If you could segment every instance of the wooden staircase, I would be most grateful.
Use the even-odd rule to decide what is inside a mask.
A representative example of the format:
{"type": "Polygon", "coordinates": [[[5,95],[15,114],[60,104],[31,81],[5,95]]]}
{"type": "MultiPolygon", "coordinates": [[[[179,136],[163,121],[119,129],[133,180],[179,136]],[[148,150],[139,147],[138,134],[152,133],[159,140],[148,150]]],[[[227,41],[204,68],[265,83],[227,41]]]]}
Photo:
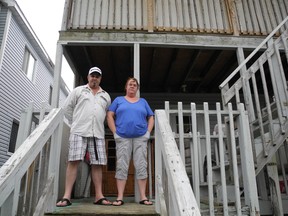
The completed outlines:
{"type": "Polygon", "coordinates": [[[233,102],[237,104],[243,103],[248,113],[254,156],[256,175],[258,175],[265,165],[270,162],[272,158],[280,147],[288,137],[288,93],[287,89],[288,61],[288,48],[287,44],[288,34],[288,16],[248,57],[244,59],[244,53],[241,47],[237,50],[237,54],[243,57],[243,61],[220,86],[222,97],[223,106],[226,107],[228,103],[233,102]]]}

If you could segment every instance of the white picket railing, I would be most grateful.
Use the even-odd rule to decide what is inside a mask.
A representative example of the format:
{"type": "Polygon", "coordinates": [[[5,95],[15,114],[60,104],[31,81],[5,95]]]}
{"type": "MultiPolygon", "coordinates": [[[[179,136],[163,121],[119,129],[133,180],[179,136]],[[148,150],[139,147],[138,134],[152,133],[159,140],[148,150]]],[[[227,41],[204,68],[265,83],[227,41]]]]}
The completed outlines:
{"type": "MultiPolygon", "coordinates": [[[[165,115],[158,111],[155,112],[156,119],[155,126],[155,148],[159,150],[155,152],[156,178],[161,180],[159,184],[163,187],[158,194],[156,186],[156,197],[158,195],[166,198],[165,206],[169,206],[169,214],[178,213],[174,208],[180,211],[182,207],[175,204],[173,198],[169,197],[172,193],[176,198],[178,194],[183,200],[178,201],[184,203],[190,200],[190,205],[200,206],[201,211],[201,215],[214,215],[218,214],[229,215],[259,215],[259,208],[258,195],[254,167],[253,154],[249,129],[248,116],[242,103],[237,110],[232,110],[232,105],[226,110],[220,109],[220,103],[216,103],[216,109],[209,109],[208,103],[204,103],[201,109],[196,109],[196,105],[193,103],[183,108],[182,102],[178,102],[177,107],[165,102],[165,115]],[[194,192],[189,196],[189,191],[183,185],[187,183],[186,178],[186,170],[194,192]],[[177,185],[177,191],[175,196],[173,185],[177,185]],[[216,131],[214,125],[221,125],[216,131]],[[173,177],[176,171],[175,180],[173,177]],[[170,177],[168,172],[172,172],[170,177]],[[170,181],[176,181],[174,184],[170,181]],[[172,167],[169,167],[171,162],[172,167]]],[[[159,210],[162,205],[158,197],[159,210]]]]}
{"type": "MultiPolygon", "coordinates": [[[[63,110],[59,108],[57,109],[52,109],[40,123],[26,139],[22,136],[24,140],[15,152],[0,169],[0,202],[1,216],[28,215],[33,215],[35,216],[44,215],[44,212],[51,212],[55,210],[55,205],[58,194],[58,186],[59,164],[60,157],[63,122],[63,110]]],[[[39,119],[45,116],[45,110],[41,110],[39,119]]],[[[31,121],[23,124],[31,129],[31,121]]],[[[27,116],[32,116],[32,109],[27,116]]]]}

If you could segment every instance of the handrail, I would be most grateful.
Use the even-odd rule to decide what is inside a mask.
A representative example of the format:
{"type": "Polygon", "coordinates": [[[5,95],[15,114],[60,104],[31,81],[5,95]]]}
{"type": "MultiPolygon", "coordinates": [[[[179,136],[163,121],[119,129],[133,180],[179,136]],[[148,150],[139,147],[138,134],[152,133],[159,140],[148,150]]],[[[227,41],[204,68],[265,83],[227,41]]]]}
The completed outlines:
{"type": "Polygon", "coordinates": [[[63,111],[60,107],[56,109],[52,109],[50,112],[38,126],[19,147],[0,169],[0,200],[1,216],[7,216],[19,214],[32,215],[34,211],[41,212],[43,216],[44,210],[54,210],[57,197],[58,183],[58,173],[60,153],[60,147],[59,142],[61,142],[63,121],[63,111]],[[50,184],[51,188],[48,188],[49,192],[48,196],[43,196],[43,191],[47,190],[43,184],[50,184]],[[43,159],[39,155],[43,149],[47,153],[43,159]],[[35,191],[39,191],[40,197],[35,197],[35,191]],[[40,200],[42,204],[46,203],[46,205],[39,205],[40,200]],[[45,198],[47,202],[43,202],[43,198],[45,198]],[[34,201],[36,202],[32,205],[30,204],[34,201]],[[40,163],[39,160],[43,160],[40,163]],[[40,182],[36,180],[40,179],[40,182]],[[39,177],[41,174],[41,179],[39,177]]]}
{"type": "MultiPolygon", "coordinates": [[[[155,125],[155,162],[156,166],[155,171],[155,176],[159,179],[164,179],[163,175],[167,174],[164,187],[168,189],[163,192],[166,192],[165,197],[169,203],[168,208],[169,215],[187,216],[190,215],[200,216],[200,211],[195,198],[183,163],[175,140],[169,123],[166,114],[164,110],[156,110],[155,113],[156,118],[155,125]],[[164,163],[162,165],[162,159],[164,163]]],[[[156,188],[156,211],[160,212],[161,206],[163,206],[163,200],[160,200],[161,197],[158,192],[163,190],[161,188],[156,188]]],[[[157,186],[162,185],[162,182],[157,182],[157,186]]]]}
{"type": "Polygon", "coordinates": [[[224,87],[237,73],[244,65],[246,65],[249,60],[265,45],[276,33],[288,20],[288,16],[273,30],[253,52],[237,67],[225,80],[221,83],[219,87],[220,89],[224,88],[224,87]]]}

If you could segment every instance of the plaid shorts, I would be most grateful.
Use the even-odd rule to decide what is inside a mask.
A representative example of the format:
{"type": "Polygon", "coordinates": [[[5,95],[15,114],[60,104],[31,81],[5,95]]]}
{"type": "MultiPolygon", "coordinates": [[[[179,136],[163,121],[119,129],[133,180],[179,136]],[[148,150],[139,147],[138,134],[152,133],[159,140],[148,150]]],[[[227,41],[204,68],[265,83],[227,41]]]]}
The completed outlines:
{"type": "Polygon", "coordinates": [[[91,137],[84,137],[74,134],[70,134],[69,141],[69,151],[68,160],[70,161],[74,161],[83,160],[87,150],[89,152],[90,164],[101,165],[106,165],[107,163],[107,159],[105,145],[105,140],[103,139],[99,139],[95,138],[91,137]],[[98,158],[98,160],[96,160],[95,149],[96,144],[96,150],[98,158]],[[95,146],[94,142],[94,138],[95,139],[95,146]]]}

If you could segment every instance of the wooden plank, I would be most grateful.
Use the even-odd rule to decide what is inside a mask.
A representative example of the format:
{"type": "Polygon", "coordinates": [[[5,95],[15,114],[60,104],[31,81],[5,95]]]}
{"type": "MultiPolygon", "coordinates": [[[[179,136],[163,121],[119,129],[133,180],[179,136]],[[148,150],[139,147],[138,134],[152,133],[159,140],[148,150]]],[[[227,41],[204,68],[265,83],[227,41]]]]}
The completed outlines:
{"type": "Polygon", "coordinates": [[[179,31],[183,31],[184,29],[183,13],[182,8],[182,1],[180,0],[175,0],[176,10],[177,11],[176,14],[171,14],[171,16],[176,16],[177,18],[177,30],[179,31]]]}
{"type": "Polygon", "coordinates": [[[103,0],[101,6],[101,11],[100,26],[101,29],[106,29],[107,27],[108,21],[109,5],[108,6],[109,1],[107,0],[103,0]]]}
{"type": "Polygon", "coordinates": [[[101,8],[102,0],[96,0],[95,4],[95,8],[94,21],[94,28],[100,28],[101,12],[101,8]]]}
{"type": "Polygon", "coordinates": [[[260,30],[259,34],[262,34],[267,35],[267,30],[266,32],[265,24],[263,19],[263,15],[259,1],[260,0],[254,0],[255,14],[257,18],[257,22],[259,25],[259,32],[260,30]]]}
{"type": "Polygon", "coordinates": [[[178,16],[181,16],[178,14],[177,13],[175,0],[169,0],[169,13],[170,11],[169,15],[171,22],[170,21],[170,26],[172,31],[176,31],[178,27],[178,16]]]}
{"type": "Polygon", "coordinates": [[[196,15],[197,17],[198,25],[198,29],[200,32],[204,32],[204,23],[203,19],[202,6],[200,0],[195,0],[196,15]]]}
{"type": "MultiPolygon", "coordinates": [[[[230,163],[230,169],[233,170],[233,176],[235,193],[236,205],[236,210],[238,214],[236,215],[241,215],[241,206],[240,193],[239,186],[240,188],[239,180],[239,176],[237,158],[237,151],[236,146],[235,131],[233,114],[232,105],[230,102],[228,105],[229,114],[229,118],[228,122],[229,126],[228,132],[229,130],[229,134],[227,134],[231,139],[230,138],[231,143],[230,144],[231,148],[232,164],[232,166],[230,163]]],[[[255,174],[253,177],[255,178],[255,174]]]]}
{"type": "Polygon", "coordinates": [[[260,34],[260,29],[258,23],[257,16],[256,18],[256,14],[257,10],[256,12],[253,2],[254,1],[249,0],[247,5],[248,5],[250,13],[251,22],[252,30],[251,34],[261,35],[260,34]]]}
{"type": "Polygon", "coordinates": [[[188,2],[187,0],[183,0],[182,9],[183,7],[182,11],[183,9],[183,26],[185,31],[191,31],[190,19],[189,14],[189,7],[188,2]]]}
{"type": "Polygon", "coordinates": [[[244,13],[244,17],[246,24],[247,28],[247,32],[248,34],[252,34],[254,33],[253,29],[251,16],[248,3],[248,0],[243,0],[243,7],[244,13]]]}
{"type": "Polygon", "coordinates": [[[200,206],[200,179],[202,175],[202,169],[199,169],[199,155],[202,155],[197,153],[199,153],[200,144],[198,149],[198,137],[200,136],[197,136],[197,122],[196,109],[196,105],[195,103],[191,103],[191,116],[192,126],[192,130],[193,138],[192,136],[193,142],[193,148],[190,149],[192,150],[193,149],[193,152],[191,152],[191,157],[193,156],[193,162],[191,158],[191,164],[191,165],[193,173],[193,187],[198,206],[200,206]]]}
{"type": "Polygon", "coordinates": [[[178,123],[179,139],[179,145],[180,153],[182,160],[182,161],[185,167],[186,162],[185,164],[185,154],[184,137],[184,130],[183,113],[183,106],[182,102],[178,102],[178,123]]]}
{"type": "Polygon", "coordinates": [[[284,0],[282,1],[284,2],[287,13],[288,13],[288,1],[284,0]]]}
{"type": "MultiPolygon", "coordinates": [[[[272,4],[273,6],[276,19],[277,25],[281,23],[284,19],[284,17],[282,17],[281,10],[279,5],[277,1],[272,1],[272,4]]],[[[281,29],[281,32],[285,31],[284,30],[283,26],[281,29]]]]}
{"type": "Polygon", "coordinates": [[[222,189],[223,208],[224,216],[229,215],[228,208],[227,189],[226,181],[225,164],[225,158],[226,150],[224,142],[224,133],[222,127],[222,125],[221,106],[219,102],[217,102],[216,105],[217,114],[217,118],[218,132],[217,131],[218,137],[218,142],[215,144],[217,144],[219,148],[220,166],[221,183],[222,189]]]}
{"type": "MultiPolygon", "coordinates": [[[[224,27],[224,21],[222,17],[221,7],[220,0],[215,0],[214,4],[215,12],[216,27],[218,32],[223,33],[225,32],[224,27]]],[[[223,10],[227,9],[225,8],[227,7],[223,7],[223,10]]]]}
{"type": "Polygon", "coordinates": [[[128,29],[128,14],[129,16],[128,11],[128,3],[127,1],[129,0],[122,0],[122,25],[121,23],[122,29],[128,29]]]}
{"type": "Polygon", "coordinates": [[[211,30],[213,32],[217,32],[216,17],[215,10],[215,6],[214,2],[215,0],[213,1],[209,1],[208,8],[210,20],[211,30]]]}
{"type": "MultiPolygon", "coordinates": [[[[282,17],[282,19],[285,19],[288,15],[288,5],[287,0],[282,0],[278,0],[279,2],[279,6],[281,11],[282,17]],[[283,1],[286,1],[287,5],[287,7],[286,9],[285,2],[283,1]]],[[[288,23],[285,24],[286,28],[288,28],[288,23]]]]}
{"type": "Polygon", "coordinates": [[[170,18],[169,7],[169,2],[167,0],[163,0],[163,3],[162,4],[164,9],[163,13],[164,17],[163,16],[164,20],[164,30],[168,31],[171,30],[170,18]]]}
{"type": "Polygon", "coordinates": [[[135,1],[133,0],[128,0],[128,14],[129,12],[128,17],[128,29],[132,29],[131,30],[136,28],[135,21],[135,1]]]}
{"type": "Polygon", "coordinates": [[[198,31],[197,26],[196,12],[194,2],[194,0],[190,0],[188,4],[189,4],[190,20],[191,31],[192,30],[194,32],[198,31]]]}
{"type": "Polygon", "coordinates": [[[93,28],[94,17],[95,5],[95,0],[90,0],[88,3],[87,19],[86,24],[86,28],[93,28]]]}
{"type": "Polygon", "coordinates": [[[209,33],[210,31],[211,33],[210,17],[208,6],[207,0],[202,0],[202,10],[203,8],[202,12],[204,17],[204,25],[205,27],[204,26],[205,31],[209,33]]]}
{"type": "Polygon", "coordinates": [[[238,22],[236,22],[235,14],[235,5],[234,3],[230,5],[230,2],[226,0],[220,0],[220,4],[222,9],[222,14],[223,20],[224,32],[228,33],[232,33],[233,31],[234,29],[234,33],[236,35],[238,35],[238,22]],[[228,15],[232,14],[231,15],[231,16],[228,15]],[[236,29],[235,31],[234,28],[236,29]],[[233,14],[232,12],[233,10],[233,14]]]}
{"type": "Polygon", "coordinates": [[[74,6],[72,22],[72,27],[76,29],[77,28],[79,28],[80,11],[81,9],[81,1],[83,0],[74,0],[74,6]]]}
{"type": "Polygon", "coordinates": [[[150,29],[149,32],[153,32],[154,21],[153,10],[154,9],[153,4],[153,0],[143,0],[142,3],[142,12],[143,16],[142,21],[142,29],[146,30],[149,29],[150,29]]]}
{"type": "Polygon", "coordinates": [[[248,30],[247,29],[246,22],[245,18],[244,7],[242,3],[242,1],[235,1],[235,6],[238,19],[238,23],[239,25],[238,29],[240,30],[240,33],[245,34],[247,34],[248,30]]]}
{"type": "Polygon", "coordinates": [[[82,0],[81,2],[80,17],[79,24],[79,28],[86,28],[87,17],[88,5],[88,1],[82,0]]]}
{"type": "Polygon", "coordinates": [[[115,16],[114,18],[115,10],[115,1],[113,0],[108,0],[110,1],[106,1],[109,3],[108,8],[109,8],[108,11],[108,17],[107,28],[109,29],[113,29],[114,27],[114,22],[115,16]]]}
{"type": "Polygon", "coordinates": [[[156,6],[155,15],[155,26],[158,30],[162,31],[164,28],[164,20],[163,22],[164,15],[162,3],[162,0],[156,0],[156,4],[155,8],[156,6]]]}
{"type": "Polygon", "coordinates": [[[272,29],[275,29],[277,26],[277,22],[275,18],[275,13],[274,15],[273,7],[271,1],[272,0],[265,0],[269,16],[269,17],[271,21],[272,29]]]}
{"type": "MultiPolygon", "coordinates": [[[[142,0],[136,0],[135,9],[135,20],[136,30],[141,30],[143,25],[142,22],[142,6],[144,6],[140,3],[142,3],[142,0]]],[[[147,7],[147,4],[146,5],[147,7]]]]}
{"type": "Polygon", "coordinates": [[[208,187],[209,205],[210,215],[214,215],[214,195],[213,188],[212,169],[211,150],[210,126],[209,121],[210,123],[209,116],[209,110],[208,103],[206,102],[202,105],[204,105],[204,125],[206,138],[205,142],[206,146],[206,151],[207,169],[207,179],[208,187]]]}
{"type": "MultiPolygon", "coordinates": [[[[253,158],[253,153],[250,132],[249,127],[246,126],[250,124],[249,123],[247,112],[244,108],[244,104],[240,104],[239,107],[240,114],[239,119],[239,127],[241,131],[239,134],[239,143],[241,160],[241,164],[243,176],[243,180],[245,197],[251,207],[251,215],[259,215],[260,210],[259,205],[256,180],[255,177],[256,176],[253,158]]],[[[236,172],[235,179],[235,194],[238,195],[236,200],[237,206],[241,206],[240,195],[237,191],[239,191],[239,184],[238,180],[239,178],[237,170],[237,164],[233,164],[233,168],[236,172]]],[[[231,119],[229,113],[230,125],[230,131],[234,132],[232,126],[233,119],[231,119]]],[[[229,104],[229,111],[232,110],[232,106],[233,105],[229,104]]],[[[235,151],[236,158],[237,156],[235,151]]],[[[238,211],[241,213],[241,210],[238,211]]],[[[233,134],[233,138],[235,138],[234,136],[233,134]]],[[[234,146],[235,142],[233,145],[234,146]]]]}
{"type": "Polygon", "coordinates": [[[122,13],[121,15],[122,2],[121,0],[117,0],[116,2],[115,0],[115,29],[120,29],[121,27],[121,17],[122,13]]]}
{"type": "Polygon", "coordinates": [[[266,4],[266,2],[262,0],[258,1],[260,2],[260,5],[262,13],[262,20],[265,24],[266,28],[266,32],[269,33],[272,31],[272,27],[269,16],[266,4]]]}

